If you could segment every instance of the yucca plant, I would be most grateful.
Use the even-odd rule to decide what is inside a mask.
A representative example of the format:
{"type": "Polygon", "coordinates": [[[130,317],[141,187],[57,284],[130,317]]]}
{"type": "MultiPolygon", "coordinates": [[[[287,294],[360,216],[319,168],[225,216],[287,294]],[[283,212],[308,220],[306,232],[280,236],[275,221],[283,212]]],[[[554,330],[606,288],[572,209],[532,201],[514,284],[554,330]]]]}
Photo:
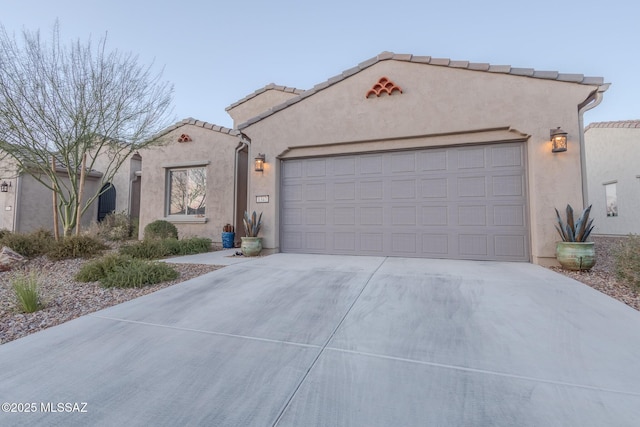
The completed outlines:
{"type": "Polygon", "coordinates": [[[258,218],[255,210],[250,217],[247,211],[245,211],[243,221],[246,237],[257,237],[262,224],[261,220],[262,214],[261,212],[258,218]]]}
{"type": "Polygon", "coordinates": [[[569,242],[585,242],[593,229],[593,219],[589,219],[590,210],[592,206],[590,205],[583,210],[579,218],[574,223],[574,212],[571,206],[568,204],[566,208],[566,224],[562,219],[557,209],[555,209],[558,223],[555,227],[562,239],[562,241],[569,242]]]}

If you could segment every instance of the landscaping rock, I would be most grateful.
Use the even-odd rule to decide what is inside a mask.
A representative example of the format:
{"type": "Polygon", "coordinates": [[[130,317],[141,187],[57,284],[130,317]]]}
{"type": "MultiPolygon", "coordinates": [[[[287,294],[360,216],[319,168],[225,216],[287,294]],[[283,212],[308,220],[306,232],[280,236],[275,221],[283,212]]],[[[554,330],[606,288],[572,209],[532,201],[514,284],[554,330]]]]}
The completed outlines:
{"type": "Polygon", "coordinates": [[[9,248],[5,246],[0,250],[0,271],[8,271],[20,266],[24,264],[27,260],[26,258],[9,248]]]}

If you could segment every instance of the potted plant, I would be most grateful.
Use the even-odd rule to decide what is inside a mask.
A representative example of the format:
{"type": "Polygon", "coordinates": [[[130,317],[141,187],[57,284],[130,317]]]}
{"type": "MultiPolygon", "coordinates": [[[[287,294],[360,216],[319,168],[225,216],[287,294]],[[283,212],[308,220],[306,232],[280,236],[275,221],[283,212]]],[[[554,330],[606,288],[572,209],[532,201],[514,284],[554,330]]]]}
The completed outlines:
{"type": "Polygon", "coordinates": [[[594,242],[586,242],[587,239],[593,229],[593,219],[589,219],[591,205],[584,209],[579,218],[574,223],[574,212],[570,205],[566,206],[566,224],[562,219],[556,208],[557,222],[556,229],[563,240],[557,243],[556,252],[556,258],[563,268],[571,270],[590,270],[596,263],[594,242]]]}
{"type": "Polygon", "coordinates": [[[232,225],[228,223],[227,224],[223,226],[222,239],[223,248],[232,248],[234,247],[235,235],[234,229],[233,225],[232,225]]]}
{"type": "Polygon", "coordinates": [[[242,253],[246,256],[256,256],[262,251],[262,245],[261,238],[257,236],[262,225],[261,219],[262,213],[257,217],[255,210],[250,217],[247,211],[245,211],[243,221],[246,236],[241,238],[242,241],[241,248],[242,253]]]}

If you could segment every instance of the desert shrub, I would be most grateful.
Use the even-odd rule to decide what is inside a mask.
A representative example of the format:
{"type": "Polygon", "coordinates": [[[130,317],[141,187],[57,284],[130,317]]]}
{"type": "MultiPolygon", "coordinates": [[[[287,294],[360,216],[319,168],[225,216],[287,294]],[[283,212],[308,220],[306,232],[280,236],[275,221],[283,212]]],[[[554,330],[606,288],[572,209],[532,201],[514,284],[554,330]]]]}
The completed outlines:
{"type": "Polygon", "coordinates": [[[35,273],[28,275],[19,275],[14,278],[11,283],[18,303],[18,305],[22,312],[28,313],[32,313],[39,310],[43,307],[41,301],[37,279],[35,273]]]}
{"type": "Polygon", "coordinates": [[[68,236],[63,238],[59,241],[54,243],[51,248],[47,253],[48,257],[53,260],[57,260],[75,258],[89,258],[101,254],[107,247],[98,239],[94,237],[86,235],[82,235],[80,236],[68,236]]]}
{"type": "Polygon", "coordinates": [[[101,285],[105,287],[134,288],[159,283],[178,278],[179,274],[176,270],[164,263],[160,262],[153,262],[137,259],[130,259],[126,264],[115,266],[114,270],[108,273],[105,277],[100,280],[101,285]]]}
{"type": "Polygon", "coordinates": [[[615,252],[615,266],[616,276],[620,279],[640,289],[640,236],[636,235],[631,235],[622,242],[621,242],[615,252]]]}
{"type": "Polygon", "coordinates": [[[212,243],[211,239],[198,237],[192,237],[192,238],[180,240],[179,243],[179,252],[174,255],[187,255],[210,252],[212,243]]]}
{"type": "Polygon", "coordinates": [[[129,239],[132,235],[132,231],[131,222],[127,213],[123,211],[118,213],[114,212],[106,215],[102,221],[94,223],[89,227],[88,234],[110,241],[120,241],[129,239]]]}
{"type": "Polygon", "coordinates": [[[174,224],[164,220],[156,220],[146,225],[144,229],[144,239],[167,239],[169,238],[178,239],[178,231],[174,224]]]}
{"type": "Polygon", "coordinates": [[[176,240],[171,238],[160,240],[144,240],[134,244],[124,246],[120,248],[120,253],[138,259],[158,259],[169,256],[177,256],[188,255],[207,252],[211,250],[211,240],[207,238],[194,237],[188,239],[176,240]]]}
{"type": "Polygon", "coordinates": [[[122,246],[119,250],[120,254],[129,256],[138,259],[158,259],[167,255],[167,251],[165,245],[163,244],[163,240],[144,240],[133,244],[122,246]]]}
{"type": "Polygon", "coordinates": [[[30,258],[36,257],[47,253],[51,248],[53,244],[53,236],[51,232],[43,229],[28,233],[15,233],[9,232],[3,233],[0,237],[0,246],[6,246],[23,256],[30,258]]]}
{"type": "Polygon", "coordinates": [[[132,258],[128,256],[117,254],[110,254],[103,257],[90,261],[83,265],[75,277],[75,280],[81,282],[92,282],[101,280],[111,273],[118,267],[125,266],[130,262],[132,258]]]}

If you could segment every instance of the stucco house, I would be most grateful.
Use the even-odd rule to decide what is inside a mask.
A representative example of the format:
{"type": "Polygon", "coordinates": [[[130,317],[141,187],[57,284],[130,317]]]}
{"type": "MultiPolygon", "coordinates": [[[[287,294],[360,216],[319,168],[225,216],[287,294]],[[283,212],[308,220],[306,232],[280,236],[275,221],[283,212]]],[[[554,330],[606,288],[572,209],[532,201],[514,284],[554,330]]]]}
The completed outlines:
{"type": "Polygon", "coordinates": [[[626,235],[631,233],[640,234],[640,157],[640,120],[627,120],[623,121],[599,122],[589,124],[585,130],[586,163],[587,167],[589,202],[592,206],[591,215],[594,219],[594,233],[606,235],[626,235]]]}
{"type": "MultiPolygon", "coordinates": [[[[41,228],[46,229],[53,229],[53,211],[52,192],[27,173],[19,172],[15,164],[11,159],[5,158],[0,163],[0,228],[15,232],[30,232],[41,228]]],[[[139,209],[139,187],[138,178],[140,174],[141,162],[141,157],[137,154],[128,157],[110,182],[105,181],[102,171],[106,170],[106,165],[113,159],[106,153],[102,153],[95,161],[93,169],[86,174],[85,188],[83,201],[100,190],[105,190],[83,215],[81,221],[82,227],[87,227],[92,223],[103,219],[105,215],[111,212],[125,212],[133,218],[137,218],[139,209]]],[[[59,167],[57,173],[64,181],[66,174],[65,168],[59,167]]]]}
{"type": "Polygon", "coordinates": [[[242,214],[245,210],[263,212],[263,247],[277,251],[318,254],[372,255],[532,262],[545,265],[555,264],[555,207],[582,207],[587,199],[583,113],[599,104],[609,85],[596,77],[384,52],[305,91],[269,84],[226,108],[234,123],[234,130],[193,119],[182,120],[162,133],[170,142],[163,147],[140,151],[139,168],[130,180],[140,186],[140,229],[153,220],[166,219],[177,224],[181,236],[198,235],[220,242],[223,224],[234,224],[238,239],[242,234],[242,214]],[[552,152],[551,132],[562,127],[566,136],[567,150],[552,152]]]}
{"type": "MultiPolygon", "coordinates": [[[[265,156],[263,171],[248,170],[248,209],[264,212],[263,246],[286,252],[422,257],[555,263],[554,207],[582,206],[586,196],[584,169],[583,113],[599,103],[608,86],[602,78],[384,52],[300,94],[289,92],[284,102],[273,105],[236,126],[249,146],[249,159],[265,156]],[[560,126],[568,135],[568,150],[553,153],[549,133],[560,126]]],[[[257,106],[256,95],[246,100],[257,106]]]]}

